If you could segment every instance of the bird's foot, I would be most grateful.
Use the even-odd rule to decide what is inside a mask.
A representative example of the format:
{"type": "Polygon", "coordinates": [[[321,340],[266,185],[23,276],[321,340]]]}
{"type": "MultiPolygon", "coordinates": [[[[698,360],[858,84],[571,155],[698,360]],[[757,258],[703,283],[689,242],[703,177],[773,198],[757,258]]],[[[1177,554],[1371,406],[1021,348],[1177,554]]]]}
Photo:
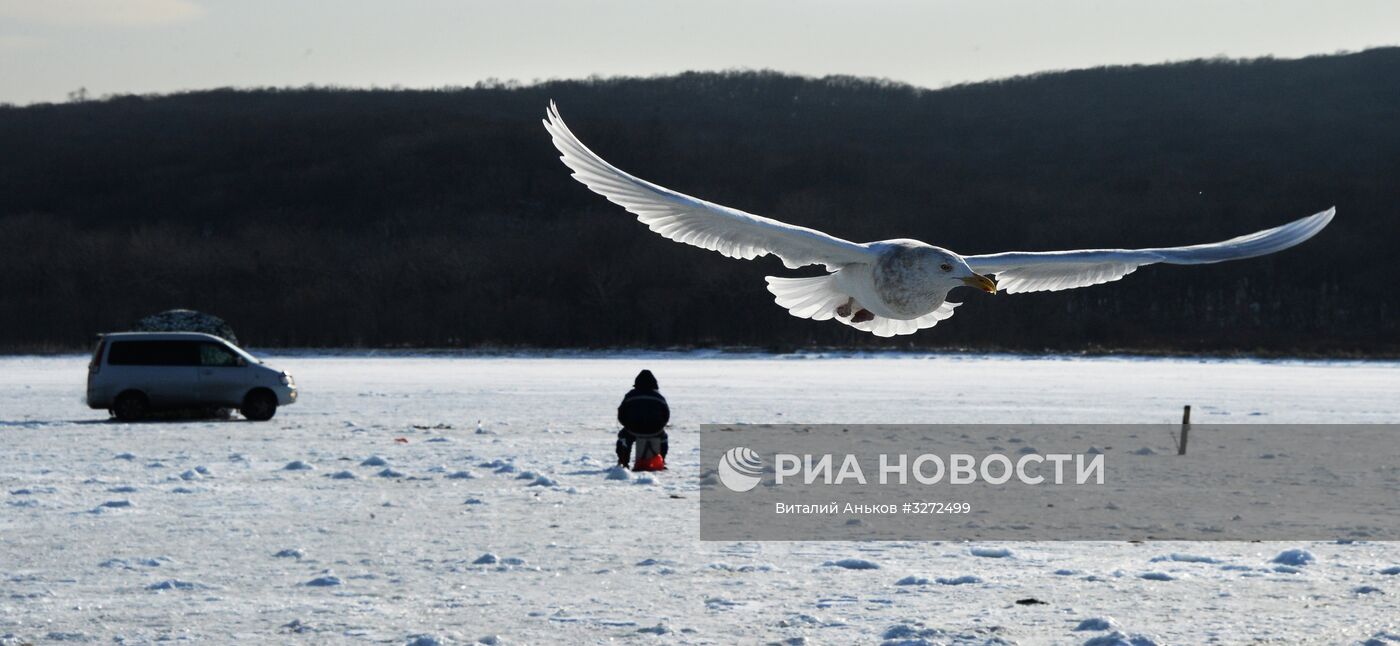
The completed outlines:
{"type": "Polygon", "coordinates": [[[839,306],[836,310],[837,317],[845,318],[851,315],[854,304],[854,299],[850,299],[844,304],[839,306]]]}
{"type": "Polygon", "coordinates": [[[867,310],[861,309],[855,313],[851,320],[855,323],[867,322],[873,320],[874,316],[872,313],[867,310]]]}

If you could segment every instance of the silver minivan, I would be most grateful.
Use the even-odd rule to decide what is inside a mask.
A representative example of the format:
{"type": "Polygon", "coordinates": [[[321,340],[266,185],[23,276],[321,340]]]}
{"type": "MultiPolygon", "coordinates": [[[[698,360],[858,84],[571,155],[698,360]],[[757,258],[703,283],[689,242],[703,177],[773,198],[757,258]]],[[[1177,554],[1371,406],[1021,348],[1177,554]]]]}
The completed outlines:
{"type": "Polygon", "coordinates": [[[248,420],[263,421],[272,418],[279,406],[295,403],[298,390],[290,374],[264,365],[249,353],[221,338],[207,334],[188,332],[130,332],[101,335],[89,365],[86,401],[92,409],[106,409],[122,421],[138,420],[160,410],[211,410],[235,408],[248,420]]]}

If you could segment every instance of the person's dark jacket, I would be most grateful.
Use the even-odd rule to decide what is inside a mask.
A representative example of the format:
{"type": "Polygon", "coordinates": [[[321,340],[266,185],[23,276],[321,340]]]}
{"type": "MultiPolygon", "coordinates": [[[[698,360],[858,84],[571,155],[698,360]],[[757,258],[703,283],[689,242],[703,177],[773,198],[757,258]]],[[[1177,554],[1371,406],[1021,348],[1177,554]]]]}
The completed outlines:
{"type": "Polygon", "coordinates": [[[618,420],[625,430],[637,436],[647,436],[661,434],[669,420],[670,411],[667,402],[658,390],[659,386],[649,370],[643,370],[634,381],[633,389],[626,394],[618,409],[618,420]]]}

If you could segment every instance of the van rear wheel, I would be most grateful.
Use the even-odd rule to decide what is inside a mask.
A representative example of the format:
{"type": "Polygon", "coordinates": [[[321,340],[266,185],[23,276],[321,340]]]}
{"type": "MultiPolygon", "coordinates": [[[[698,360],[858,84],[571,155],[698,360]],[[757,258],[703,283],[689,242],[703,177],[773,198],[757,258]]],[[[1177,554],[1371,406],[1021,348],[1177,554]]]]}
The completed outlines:
{"type": "Polygon", "coordinates": [[[251,421],[265,421],[271,419],[275,414],[278,404],[276,397],[273,393],[265,390],[258,390],[248,393],[239,412],[247,419],[251,421]]]}
{"type": "Polygon", "coordinates": [[[149,402],[144,394],[136,391],[128,391],[120,394],[116,399],[111,410],[118,420],[130,422],[144,419],[149,414],[149,402]]]}

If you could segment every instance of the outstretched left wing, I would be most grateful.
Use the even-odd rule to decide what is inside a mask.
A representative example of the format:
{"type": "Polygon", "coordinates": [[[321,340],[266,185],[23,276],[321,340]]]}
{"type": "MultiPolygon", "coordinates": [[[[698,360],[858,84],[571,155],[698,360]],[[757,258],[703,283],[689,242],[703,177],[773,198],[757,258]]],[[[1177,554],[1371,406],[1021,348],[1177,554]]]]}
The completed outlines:
{"type": "Polygon", "coordinates": [[[672,240],[715,251],[732,258],[749,259],[771,254],[778,256],[790,268],[823,263],[830,271],[851,264],[874,261],[874,254],[864,246],[812,229],[793,225],[692,197],[640,179],[612,166],[581,143],[568,128],[552,101],[544,125],[561,155],[561,159],[573,172],[573,177],[595,192],[631,212],[652,230],[672,240]]]}
{"type": "Polygon", "coordinates": [[[978,274],[995,274],[999,289],[1009,293],[1063,290],[1099,284],[1117,280],[1143,266],[1157,263],[1188,265],[1213,263],[1260,256],[1284,250],[1309,239],[1326,227],[1336,213],[1334,208],[1273,228],[1219,242],[1179,247],[1136,249],[1108,249],[1041,252],[1010,252],[964,257],[970,268],[978,274]]]}

